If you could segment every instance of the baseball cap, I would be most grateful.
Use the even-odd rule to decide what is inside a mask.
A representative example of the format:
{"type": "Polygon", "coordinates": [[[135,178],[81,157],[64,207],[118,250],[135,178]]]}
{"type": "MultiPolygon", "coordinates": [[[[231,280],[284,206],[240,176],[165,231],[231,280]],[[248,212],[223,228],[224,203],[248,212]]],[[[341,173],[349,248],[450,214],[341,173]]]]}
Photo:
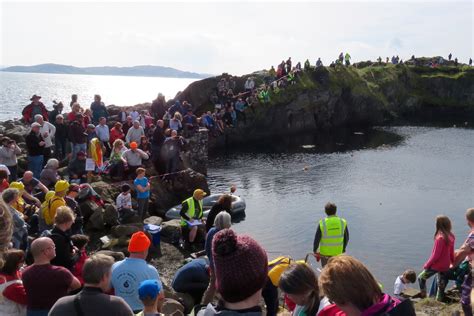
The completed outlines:
{"type": "Polygon", "coordinates": [[[150,280],[146,280],[141,282],[139,287],[138,290],[139,297],[140,299],[144,299],[148,297],[152,299],[154,299],[157,297],[161,290],[161,286],[157,280],[151,279],[150,280]]]}

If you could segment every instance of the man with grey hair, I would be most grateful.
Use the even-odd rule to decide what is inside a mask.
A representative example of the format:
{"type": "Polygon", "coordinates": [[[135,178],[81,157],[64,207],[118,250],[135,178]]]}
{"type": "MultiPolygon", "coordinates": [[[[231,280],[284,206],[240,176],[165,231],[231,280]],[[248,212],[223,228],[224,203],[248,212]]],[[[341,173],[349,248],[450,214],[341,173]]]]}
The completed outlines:
{"type": "Polygon", "coordinates": [[[32,242],[30,249],[34,259],[34,263],[23,271],[22,278],[27,297],[27,307],[28,315],[33,315],[46,316],[51,308],[58,299],[66,295],[71,291],[79,289],[81,285],[78,279],[66,268],[57,266],[51,265],[50,261],[56,256],[56,250],[55,245],[52,239],[47,237],[41,237],[32,242]]]}
{"type": "Polygon", "coordinates": [[[53,139],[56,131],[56,127],[52,124],[49,122],[44,120],[43,116],[40,114],[36,114],[34,118],[36,123],[40,124],[40,133],[45,143],[44,150],[44,154],[43,167],[46,162],[51,156],[51,150],[53,146],[53,139]]]}
{"type": "Polygon", "coordinates": [[[144,129],[143,128],[138,120],[135,120],[133,123],[133,127],[130,128],[127,133],[126,138],[126,142],[129,144],[133,142],[135,142],[138,144],[142,143],[141,142],[141,136],[145,135],[144,129]]]}
{"type": "Polygon", "coordinates": [[[110,289],[111,268],[114,263],[114,259],[109,256],[101,254],[95,254],[86,260],[83,269],[84,287],[81,292],[75,295],[60,298],[54,305],[50,311],[49,316],[75,315],[80,316],[110,315],[127,316],[134,314],[126,302],[120,297],[106,294],[110,289]]]}
{"type": "Polygon", "coordinates": [[[222,211],[216,215],[214,222],[214,226],[208,232],[205,243],[205,248],[206,254],[209,260],[209,266],[210,280],[209,285],[203,295],[202,302],[203,305],[206,305],[213,301],[214,297],[216,293],[216,285],[215,287],[216,277],[214,271],[214,263],[212,251],[212,242],[215,234],[221,230],[226,229],[231,227],[231,216],[227,211],[222,211]]]}

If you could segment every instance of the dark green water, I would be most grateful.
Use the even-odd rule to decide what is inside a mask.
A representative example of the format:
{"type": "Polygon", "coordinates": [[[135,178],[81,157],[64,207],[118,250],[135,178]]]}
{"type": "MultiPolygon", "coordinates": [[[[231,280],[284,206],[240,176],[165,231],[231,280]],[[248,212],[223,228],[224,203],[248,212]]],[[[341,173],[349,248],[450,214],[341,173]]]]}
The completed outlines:
{"type": "MultiPolygon", "coordinates": [[[[460,245],[469,231],[463,218],[465,210],[474,205],[474,130],[458,128],[400,127],[382,131],[371,131],[359,136],[348,130],[337,135],[309,135],[262,142],[219,155],[212,159],[209,168],[209,181],[212,192],[227,191],[232,183],[238,187],[237,193],[245,198],[247,203],[247,218],[233,227],[237,232],[250,234],[266,248],[271,258],[281,255],[290,255],[296,258],[302,258],[311,250],[317,222],[324,214],[324,204],[331,200],[338,205],[338,214],[347,219],[350,232],[348,253],[362,260],[384,285],[387,292],[392,292],[394,279],[407,268],[413,268],[418,272],[431,253],[435,215],[444,214],[451,218],[456,238],[456,245],[460,245]]],[[[312,265],[320,267],[313,259],[312,265]]]]}

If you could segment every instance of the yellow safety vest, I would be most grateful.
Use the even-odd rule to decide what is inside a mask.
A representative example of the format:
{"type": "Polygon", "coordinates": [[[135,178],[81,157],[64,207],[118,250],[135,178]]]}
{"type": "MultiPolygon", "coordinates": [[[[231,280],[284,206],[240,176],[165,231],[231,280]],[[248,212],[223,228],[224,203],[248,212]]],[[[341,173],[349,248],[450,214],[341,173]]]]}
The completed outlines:
{"type": "Polygon", "coordinates": [[[335,256],[343,253],[344,241],[344,233],[347,225],[345,219],[339,217],[334,215],[335,216],[330,216],[319,221],[319,225],[322,235],[319,249],[321,255],[326,256],[335,256]]]}
{"type": "Polygon", "coordinates": [[[296,261],[290,258],[291,257],[280,256],[273,260],[268,262],[268,276],[270,280],[275,287],[278,287],[279,282],[282,274],[289,266],[290,264],[294,262],[299,264],[304,263],[302,264],[306,263],[305,260],[296,260],[296,261]]]}
{"type": "MultiPolygon", "coordinates": [[[[182,202],[184,203],[185,201],[188,205],[188,209],[186,213],[186,214],[190,219],[194,218],[196,212],[194,198],[192,197],[189,198],[182,202]]],[[[201,219],[203,215],[202,209],[203,207],[203,203],[201,199],[199,202],[199,208],[198,219],[201,219]]],[[[181,226],[185,226],[187,225],[186,220],[185,218],[181,217],[181,226]]]]}

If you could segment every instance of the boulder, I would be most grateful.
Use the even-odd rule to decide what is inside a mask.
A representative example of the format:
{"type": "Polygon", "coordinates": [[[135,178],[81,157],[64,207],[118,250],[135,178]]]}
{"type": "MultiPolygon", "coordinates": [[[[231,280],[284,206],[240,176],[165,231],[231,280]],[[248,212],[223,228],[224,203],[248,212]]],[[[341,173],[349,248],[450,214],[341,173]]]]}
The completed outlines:
{"type": "Polygon", "coordinates": [[[165,238],[167,238],[172,242],[174,242],[178,241],[181,236],[181,229],[180,220],[176,219],[168,221],[162,223],[161,236],[165,238]]]}
{"type": "Polygon", "coordinates": [[[171,315],[178,316],[185,315],[184,311],[185,309],[183,305],[177,300],[172,298],[168,298],[166,295],[166,291],[165,294],[165,299],[162,306],[161,311],[162,314],[167,315],[171,315]]]}
{"type": "Polygon", "coordinates": [[[87,230],[99,231],[103,231],[104,229],[104,215],[103,217],[104,209],[98,206],[95,209],[87,222],[86,227],[87,230]]]}
{"type": "Polygon", "coordinates": [[[147,218],[142,222],[145,224],[149,224],[156,225],[158,226],[162,224],[163,219],[161,217],[155,216],[151,216],[147,218]]]}
{"type": "Polygon", "coordinates": [[[210,193],[206,178],[203,174],[198,173],[193,170],[188,168],[188,169],[178,172],[172,182],[164,182],[158,177],[150,179],[152,200],[154,201],[155,209],[159,209],[165,211],[174,206],[181,203],[184,200],[192,196],[194,190],[199,188],[205,190],[208,194],[210,193]]]}
{"type": "Polygon", "coordinates": [[[26,141],[25,140],[25,138],[29,132],[29,128],[25,126],[21,125],[17,125],[10,128],[5,128],[5,132],[4,135],[14,140],[18,143],[26,141]]]}
{"type": "Polygon", "coordinates": [[[110,226],[110,227],[115,226],[119,224],[118,217],[118,213],[114,205],[110,204],[105,204],[105,209],[103,215],[104,224],[110,226]]]}
{"type": "Polygon", "coordinates": [[[95,182],[91,183],[91,187],[100,195],[101,199],[109,203],[110,203],[114,204],[115,202],[116,197],[121,193],[121,186],[124,182],[111,183],[107,183],[103,181],[97,181],[99,182],[95,182]]]}
{"type": "Polygon", "coordinates": [[[102,208],[94,202],[89,200],[87,200],[81,203],[80,204],[80,208],[83,216],[86,222],[87,222],[90,217],[91,217],[96,211],[97,210],[102,208]]]}
{"type": "Polygon", "coordinates": [[[118,225],[111,228],[111,235],[114,237],[118,238],[123,237],[129,237],[133,234],[141,230],[143,230],[137,225],[118,225]]]}
{"type": "Polygon", "coordinates": [[[125,259],[125,256],[123,252],[112,251],[108,250],[101,250],[97,252],[96,253],[96,254],[100,254],[107,255],[113,257],[115,262],[120,261],[125,259]]]}

